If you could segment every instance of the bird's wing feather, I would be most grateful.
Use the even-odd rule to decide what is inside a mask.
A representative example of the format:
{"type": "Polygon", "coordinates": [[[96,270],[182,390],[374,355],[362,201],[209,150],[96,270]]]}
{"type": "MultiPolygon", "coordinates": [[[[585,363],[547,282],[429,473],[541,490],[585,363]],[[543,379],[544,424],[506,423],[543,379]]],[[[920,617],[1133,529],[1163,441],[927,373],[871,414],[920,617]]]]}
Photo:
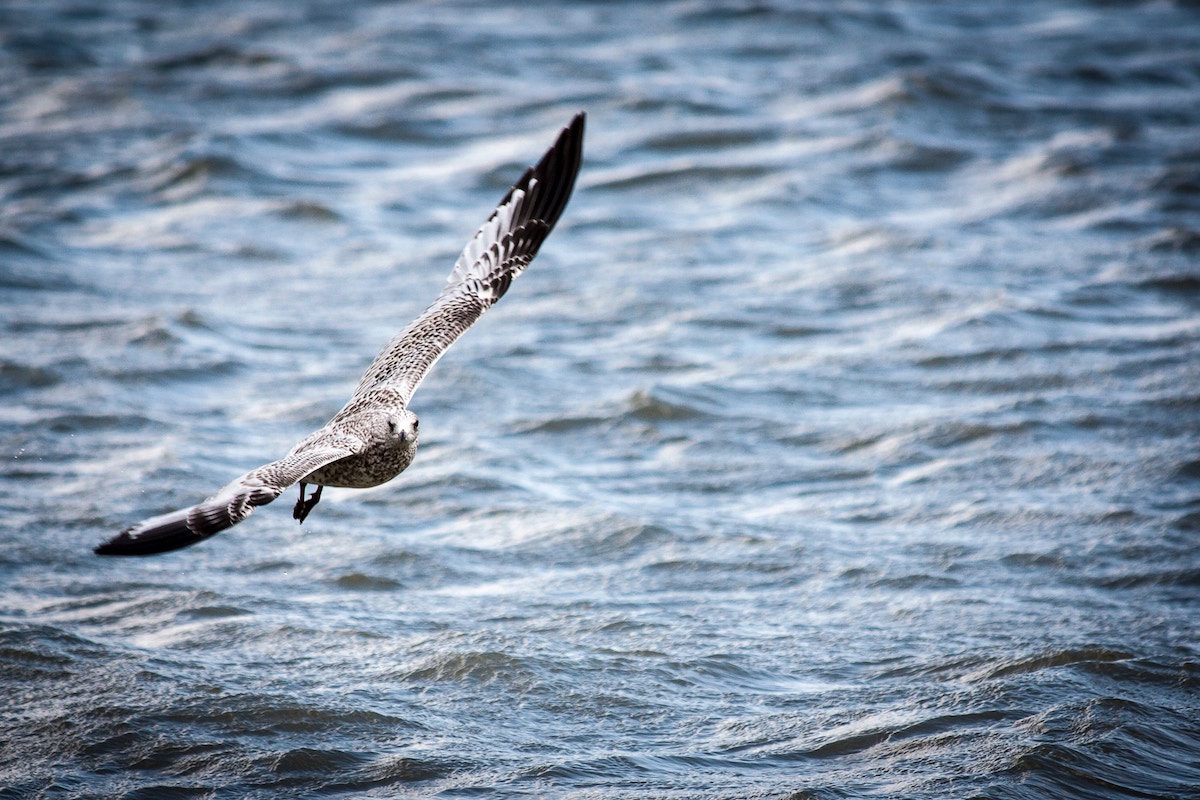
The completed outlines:
{"type": "Polygon", "coordinates": [[[561,215],[571,194],[581,161],[585,115],[581,113],[567,126],[536,166],[528,169],[462,251],[442,293],[414,322],[389,342],[366,371],[355,391],[356,396],[384,385],[399,392],[405,405],[430,369],[455,340],[506,292],[513,279],[529,264],[561,215]]]}
{"type": "Polygon", "coordinates": [[[194,544],[234,525],[248,517],[256,507],[270,503],[287,488],[316,469],[362,450],[363,443],[353,436],[329,437],[323,444],[306,447],[298,446],[286,457],[248,472],[205,500],[191,507],[150,518],[124,531],[93,550],[98,555],[149,555],[174,550],[194,544]]]}

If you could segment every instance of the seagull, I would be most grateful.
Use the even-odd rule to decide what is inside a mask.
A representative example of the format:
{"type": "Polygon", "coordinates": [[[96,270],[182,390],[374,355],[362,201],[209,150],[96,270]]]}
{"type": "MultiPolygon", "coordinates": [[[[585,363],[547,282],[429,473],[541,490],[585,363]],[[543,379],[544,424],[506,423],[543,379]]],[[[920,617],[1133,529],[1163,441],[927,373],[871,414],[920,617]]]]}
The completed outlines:
{"type": "Polygon", "coordinates": [[[561,215],[571,195],[581,161],[585,114],[581,112],[565,127],[539,162],[524,173],[462,251],[440,295],[407,328],[390,340],[366,370],[348,403],[323,427],[303,438],[286,456],[244,474],[208,498],[191,507],[146,519],[94,548],[96,555],[152,555],[193,545],[246,519],[256,507],[268,504],[298,481],[300,493],[292,514],[301,524],[319,501],[324,486],[366,488],[387,483],[411,464],[418,445],[418,419],[407,406],[417,387],[444,352],[489,308],[503,296],[513,280],[527,267],[561,215]],[[316,487],[306,498],[307,486],[316,487]]]}

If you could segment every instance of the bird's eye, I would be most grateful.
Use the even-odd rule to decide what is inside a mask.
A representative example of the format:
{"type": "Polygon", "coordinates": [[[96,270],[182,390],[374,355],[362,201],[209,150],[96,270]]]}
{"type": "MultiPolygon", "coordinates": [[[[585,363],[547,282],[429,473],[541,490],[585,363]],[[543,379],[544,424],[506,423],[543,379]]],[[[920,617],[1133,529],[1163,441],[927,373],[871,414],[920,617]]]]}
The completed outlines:
{"type": "Polygon", "coordinates": [[[396,424],[393,419],[389,419],[387,425],[388,423],[389,432],[393,434],[396,432],[396,424]]]}
{"type": "Polygon", "coordinates": [[[413,426],[414,430],[418,429],[419,427],[419,420],[415,418],[413,420],[413,426]]]}

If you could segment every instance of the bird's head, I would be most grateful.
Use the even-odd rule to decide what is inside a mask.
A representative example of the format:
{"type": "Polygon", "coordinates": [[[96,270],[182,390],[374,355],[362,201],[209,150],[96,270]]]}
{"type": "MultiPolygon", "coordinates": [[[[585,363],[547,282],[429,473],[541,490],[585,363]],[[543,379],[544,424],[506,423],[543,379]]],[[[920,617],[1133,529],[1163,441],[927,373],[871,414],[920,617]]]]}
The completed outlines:
{"type": "Polygon", "coordinates": [[[405,409],[399,412],[388,414],[383,420],[383,425],[379,433],[382,439],[391,443],[395,446],[415,447],[417,442],[419,421],[416,415],[410,411],[405,409]]]}

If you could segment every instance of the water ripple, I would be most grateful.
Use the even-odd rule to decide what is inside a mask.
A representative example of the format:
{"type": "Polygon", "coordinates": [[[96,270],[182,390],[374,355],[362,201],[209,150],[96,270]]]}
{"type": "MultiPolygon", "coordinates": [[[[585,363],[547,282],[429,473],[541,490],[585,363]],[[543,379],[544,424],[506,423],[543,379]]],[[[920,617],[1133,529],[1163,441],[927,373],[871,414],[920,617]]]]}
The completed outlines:
{"type": "Polygon", "coordinates": [[[127,3],[84,9],[56,0],[0,9],[0,689],[0,797],[294,797],[326,794],[521,797],[1187,797],[1199,783],[1196,632],[1200,302],[1199,20],[1186,3],[846,4],[736,2],[519,7],[513,4],[127,3]],[[424,425],[417,464],[392,484],[362,492],[330,490],[302,528],[289,517],[292,492],[226,535],[162,559],[97,561],[89,547],[137,518],[193,502],[286,448],[338,409],[373,353],[435,296],[461,245],[549,134],[581,107],[590,113],[585,165],[568,213],[520,284],[441,361],[412,402],[424,425]]]}

